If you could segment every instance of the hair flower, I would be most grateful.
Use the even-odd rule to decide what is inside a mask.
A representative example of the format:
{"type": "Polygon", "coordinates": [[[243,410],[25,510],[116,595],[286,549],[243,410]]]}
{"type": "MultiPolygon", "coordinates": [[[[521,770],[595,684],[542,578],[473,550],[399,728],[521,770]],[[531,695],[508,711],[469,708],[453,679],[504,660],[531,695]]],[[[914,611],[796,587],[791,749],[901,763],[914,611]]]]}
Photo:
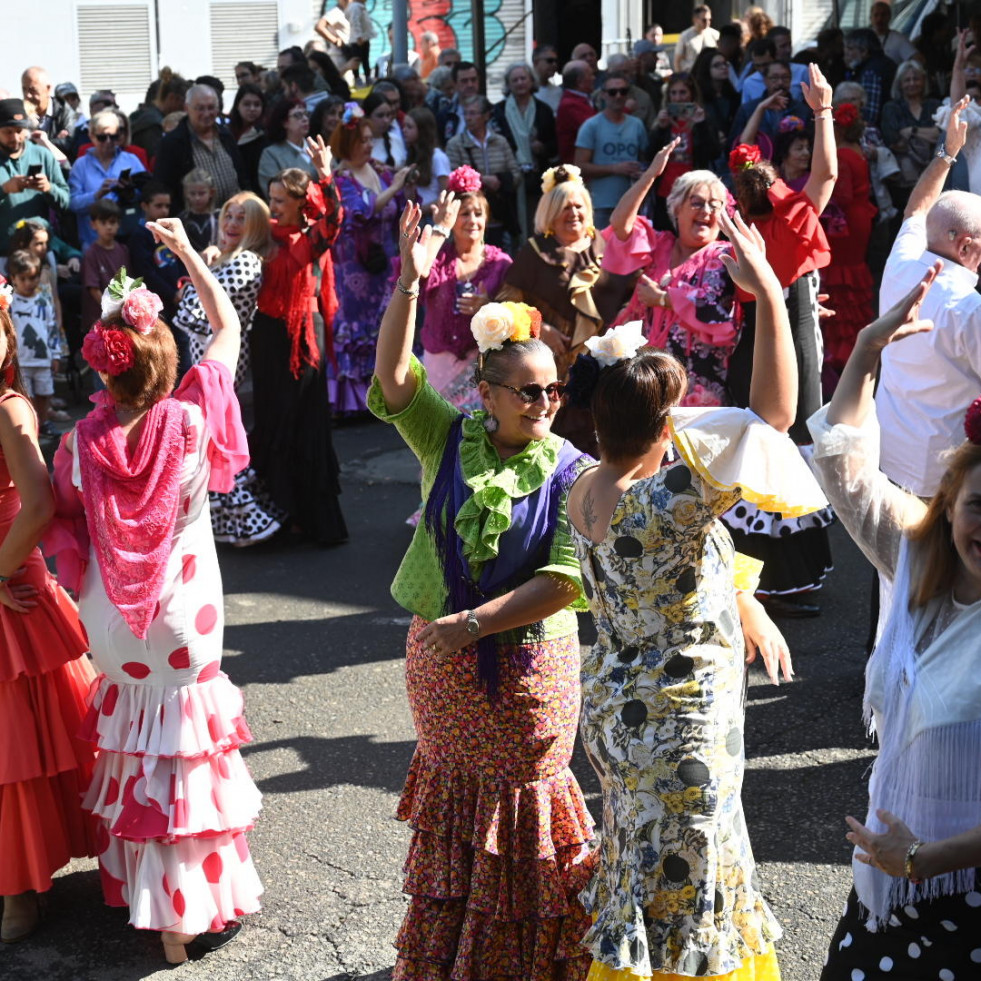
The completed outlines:
{"type": "Polygon", "coordinates": [[[359,103],[352,101],[344,104],[341,120],[342,124],[347,127],[354,127],[360,119],[364,118],[364,112],[359,103]]]}
{"type": "Polygon", "coordinates": [[[482,189],[482,181],[480,173],[472,167],[465,165],[451,171],[447,181],[447,190],[457,194],[476,193],[482,189]]]}
{"type": "Polygon", "coordinates": [[[604,335],[586,339],[585,345],[591,354],[602,367],[609,367],[621,360],[632,358],[647,343],[643,333],[643,321],[635,320],[609,329],[604,335]]]}
{"type": "Polygon", "coordinates": [[[975,445],[981,445],[981,396],[973,401],[966,411],[964,423],[964,428],[967,439],[975,445]]]}
{"type": "Polygon", "coordinates": [[[135,359],[135,355],[132,338],[126,331],[118,328],[107,328],[98,320],[83,339],[82,355],[94,371],[116,376],[131,368],[135,359]]]}
{"type": "Polygon", "coordinates": [[[856,105],[850,102],[846,102],[841,104],[833,110],[833,118],[835,123],[844,128],[846,128],[854,124],[859,119],[859,111],[856,105]]]}
{"type": "Polygon", "coordinates": [[[0,311],[4,311],[9,310],[12,301],[13,289],[4,277],[0,275],[0,311]]]}
{"type": "Polygon", "coordinates": [[[755,164],[761,161],[762,155],[759,147],[754,144],[738,144],[731,152],[729,156],[729,168],[730,172],[734,173],[751,168],[755,164]]]}
{"type": "Polygon", "coordinates": [[[551,192],[557,185],[568,182],[583,185],[580,168],[573,165],[563,164],[549,169],[543,173],[541,184],[542,193],[546,194],[551,192]]]}
{"type": "Polygon", "coordinates": [[[490,350],[500,350],[506,342],[520,343],[540,336],[542,323],[541,315],[538,310],[526,304],[515,302],[485,304],[471,319],[471,330],[481,355],[490,350]]]}
{"type": "Polygon", "coordinates": [[[163,308],[163,303],[157,295],[145,287],[139,287],[129,292],[122,304],[121,313],[124,322],[142,334],[147,334],[152,331],[163,308]]]}
{"type": "Polygon", "coordinates": [[[786,115],[779,122],[777,128],[778,133],[801,132],[805,130],[805,125],[803,120],[799,117],[795,115],[786,115]]]}
{"type": "Polygon", "coordinates": [[[590,409],[592,398],[602,367],[596,359],[590,353],[582,352],[569,369],[565,395],[568,404],[576,408],[590,409]]]}

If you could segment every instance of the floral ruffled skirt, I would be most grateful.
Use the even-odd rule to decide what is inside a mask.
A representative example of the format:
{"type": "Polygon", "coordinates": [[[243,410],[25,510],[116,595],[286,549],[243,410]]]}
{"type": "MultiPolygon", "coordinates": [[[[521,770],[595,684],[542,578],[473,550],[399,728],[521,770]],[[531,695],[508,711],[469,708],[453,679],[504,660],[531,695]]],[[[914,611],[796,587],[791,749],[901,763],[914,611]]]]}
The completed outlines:
{"type": "Polygon", "coordinates": [[[548,641],[521,650],[532,655],[530,670],[522,671],[505,648],[501,650],[501,699],[492,704],[478,685],[475,653],[472,649],[447,657],[435,656],[416,639],[425,622],[416,616],[408,633],[406,670],[408,693],[419,740],[396,816],[409,822],[414,832],[405,869],[405,888],[411,904],[396,940],[398,955],[392,981],[584,981],[591,957],[579,942],[591,923],[576,897],[593,874],[589,850],[593,824],[576,780],[569,769],[579,707],[579,644],[575,636],[548,641]]]}

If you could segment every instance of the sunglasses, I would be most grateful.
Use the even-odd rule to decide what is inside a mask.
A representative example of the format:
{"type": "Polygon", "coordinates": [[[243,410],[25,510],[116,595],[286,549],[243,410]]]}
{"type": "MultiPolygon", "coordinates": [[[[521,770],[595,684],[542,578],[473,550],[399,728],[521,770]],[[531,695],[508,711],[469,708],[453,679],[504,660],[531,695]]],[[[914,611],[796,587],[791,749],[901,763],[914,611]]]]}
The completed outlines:
{"type": "Polygon", "coordinates": [[[564,393],[566,386],[557,382],[544,386],[534,383],[523,386],[519,388],[502,383],[490,382],[490,384],[508,389],[519,397],[523,403],[530,405],[540,400],[543,393],[547,396],[548,400],[554,403],[559,401],[564,393]]]}
{"type": "Polygon", "coordinates": [[[605,94],[612,96],[625,96],[629,94],[629,88],[623,87],[617,87],[615,88],[610,88],[604,89],[605,94]]]}
{"type": "Polygon", "coordinates": [[[93,135],[93,139],[101,143],[103,143],[111,140],[115,141],[121,138],[122,134],[118,133],[101,133],[93,135]]]}

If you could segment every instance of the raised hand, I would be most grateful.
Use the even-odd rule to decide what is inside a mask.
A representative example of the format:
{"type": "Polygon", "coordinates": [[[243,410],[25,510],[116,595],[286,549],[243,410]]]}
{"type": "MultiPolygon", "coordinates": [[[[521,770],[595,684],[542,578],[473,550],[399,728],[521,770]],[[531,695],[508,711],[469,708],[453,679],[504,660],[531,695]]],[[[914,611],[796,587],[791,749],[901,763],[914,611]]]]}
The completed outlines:
{"type": "Polygon", "coordinates": [[[943,261],[937,260],[915,287],[889,310],[862,330],[859,335],[864,343],[879,351],[889,344],[917,333],[933,330],[933,321],[920,319],[920,311],[922,303],[930,287],[943,267],[943,261]]]}
{"type": "Polygon", "coordinates": [[[435,207],[435,214],[434,218],[435,224],[451,230],[454,226],[462,204],[453,191],[444,190],[440,192],[435,207]]]}
{"type": "Polygon", "coordinates": [[[821,109],[826,109],[832,107],[833,89],[817,65],[812,62],[809,66],[809,84],[802,82],[801,87],[805,100],[814,113],[821,109]]]}
{"type": "Polygon", "coordinates": [[[186,231],[180,219],[172,217],[146,223],[147,229],[151,231],[156,242],[164,245],[176,254],[182,255],[192,250],[186,231]]]}
{"type": "Polygon", "coordinates": [[[738,212],[731,219],[723,209],[719,214],[720,226],[733,245],[733,254],[720,256],[735,284],[757,297],[773,289],[780,291],[780,285],[766,257],[765,244],[761,235],[755,226],[747,226],[738,212]]]}
{"type": "Polygon", "coordinates": [[[956,157],[965,144],[968,128],[968,122],[961,118],[962,111],[970,104],[971,97],[965,94],[953,107],[948,121],[944,144],[946,153],[956,157]]]}
{"type": "Polygon", "coordinates": [[[648,179],[653,180],[660,176],[663,172],[671,155],[680,143],[680,137],[676,137],[659,150],[655,155],[645,174],[648,179]]]}
{"type": "Polygon", "coordinates": [[[306,147],[322,181],[331,174],[333,156],[329,146],[324,141],[322,136],[318,134],[315,138],[307,136],[306,147]]]}
{"type": "Polygon", "coordinates": [[[401,278],[403,285],[409,287],[428,274],[431,263],[428,253],[428,246],[431,235],[431,227],[419,228],[422,214],[420,206],[410,201],[404,208],[399,222],[400,238],[401,278]]]}

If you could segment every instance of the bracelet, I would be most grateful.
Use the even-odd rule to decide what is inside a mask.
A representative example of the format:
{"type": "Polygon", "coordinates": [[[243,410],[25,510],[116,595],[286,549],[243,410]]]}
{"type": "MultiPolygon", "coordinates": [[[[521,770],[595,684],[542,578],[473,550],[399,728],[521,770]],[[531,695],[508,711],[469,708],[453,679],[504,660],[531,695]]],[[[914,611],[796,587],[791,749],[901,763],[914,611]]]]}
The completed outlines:
{"type": "Polygon", "coordinates": [[[823,107],[813,113],[813,117],[815,120],[819,119],[832,118],[832,111],[830,107],[823,107]]]}
{"type": "Polygon", "coordinates": [[[407,288],[403,283],[400,276],[398,277],[396,283],[396,289],[403,294],[411,298],[415,298],[419,296],[420,290],[418,287],[414,290],[407,288]]]}
{"type": "Polygon", "coordinates": [[[445,238],[449,238],[451,234],[451,230],[442,225],[434,225],[432,227],[431,234],[440,236],[445,238]]]}
{"type": "Polygon", "coordinates": [[[914,877],[913,872],[913,863],[918,850],[925,843],[919,839],[915,839],[910,845],[907,851],[904,864],[904,877],[911,882],[915,884],[922,882],[922,879],[914,877]]]}

